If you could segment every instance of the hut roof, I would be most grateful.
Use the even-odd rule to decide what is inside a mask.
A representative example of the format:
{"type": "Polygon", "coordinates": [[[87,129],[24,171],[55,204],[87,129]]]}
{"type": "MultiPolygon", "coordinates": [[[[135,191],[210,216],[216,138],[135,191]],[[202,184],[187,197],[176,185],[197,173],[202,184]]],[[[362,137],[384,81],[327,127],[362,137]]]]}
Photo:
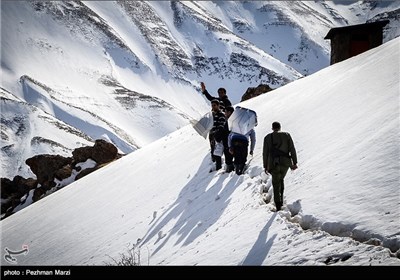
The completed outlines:
{"type": "Polygon", "coordinates": [[[332,28],[327,34],[324,39],[331,39],[337,34],[347,32],[345,33],[350,33],[356,30],[364,30],[364,29],[369,31],[371,28],[375,28],[380,27],[382,28],[390,22],[389,20],[385,20],[383,21],[379,21],[349,26],[332,28]]]}

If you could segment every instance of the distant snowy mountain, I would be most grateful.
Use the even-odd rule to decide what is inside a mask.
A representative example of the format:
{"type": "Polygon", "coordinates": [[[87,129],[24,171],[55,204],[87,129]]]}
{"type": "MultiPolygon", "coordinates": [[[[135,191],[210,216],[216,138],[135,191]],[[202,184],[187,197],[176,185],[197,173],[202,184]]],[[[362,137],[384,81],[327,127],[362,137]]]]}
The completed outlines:
{"type": "Polygon", "coordinates": [[[330,50],[329,41],[323,39],[330,28],[363,23],[370,21],[389,19],[391,23],[384,31],[384,42],[388,41],[400,35],[400,6],[398,2],[382,1],[360,1],[356,2],[346,1],[246,1],[242,4],[233,5],[229,2],[222,1],[221,6],[234,28],[235,32],[245,39],[251,42],[271,55],[305,75],[313,73],[329,65],[330,50]]]}
{"type": "Polygon", "coordinates": [[[23,161],[37,154],[46,153],[69,156],[72,150],[101,138],[108,140],[117,146],[122,153],[128,153],[144,146],[188,124],[191,119],[197,119],[209,109],[209,104],[199,92],[199,82],[204,81],[212,94],[219,87],[225,87],[232,101],[237,103],[247,88],[264,83],[276,88],[326,67],[329,63],[329,41],[322,40],[330,28],[379,19],[392,20],[385,30],[385,42],[399,36],[399,1],[354,2],[214,1],[147,1],[3,1],[1,5],[1,64],[2,76],[0,92],[1,100],[1,133],[2,177],[11,177],[16,175],[33,176],[23,161]]]}

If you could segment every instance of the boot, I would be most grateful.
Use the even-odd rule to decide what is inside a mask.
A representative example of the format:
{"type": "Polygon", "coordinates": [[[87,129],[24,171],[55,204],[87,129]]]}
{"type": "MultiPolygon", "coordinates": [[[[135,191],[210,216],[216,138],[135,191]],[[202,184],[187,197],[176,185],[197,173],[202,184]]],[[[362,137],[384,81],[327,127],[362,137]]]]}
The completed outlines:
{"type": "Polygon", "coordinates": [[[239,175],[241,175],[243,173],[244,165],[245,164],[239,164],[235,165],[236,174],[239,175]]]}
{"type": "Polygon", "coordinates": [[[233,164],[230,164],[226,165],[226,172],[228,173],[233,171],[234,169],[234,165],[233,164]]]}

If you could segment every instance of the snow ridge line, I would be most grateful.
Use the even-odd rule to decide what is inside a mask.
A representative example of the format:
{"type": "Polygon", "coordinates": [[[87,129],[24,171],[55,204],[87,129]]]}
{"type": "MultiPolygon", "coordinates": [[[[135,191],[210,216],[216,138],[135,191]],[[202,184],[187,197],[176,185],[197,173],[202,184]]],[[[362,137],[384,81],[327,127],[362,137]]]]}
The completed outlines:
{"type": "MultiPolygon", "coordinates": [[[[350,238],[358,242],[371,245],[384,247],[390,250],[390,256],[400,258],[400,240],[395,237],[386,237],[379,234],[364,231],[356,228],[357,224],[348,224],[341,222],[325,222],[312,215],[304,214],[301,205],[301,200],[299,199],[288,205],[284,199],[283,211],[280,211],[281,216],[286,218],[286,221],[297,224],[304,230],[319,231],[323,231],[333,236],[344,237],[350,238]]],[[[258,181],[262,204],[266,204],[272,206],[273,202],[273,198],[272,177],[262,172],[260,175],[262,179],[258,181]]]]}

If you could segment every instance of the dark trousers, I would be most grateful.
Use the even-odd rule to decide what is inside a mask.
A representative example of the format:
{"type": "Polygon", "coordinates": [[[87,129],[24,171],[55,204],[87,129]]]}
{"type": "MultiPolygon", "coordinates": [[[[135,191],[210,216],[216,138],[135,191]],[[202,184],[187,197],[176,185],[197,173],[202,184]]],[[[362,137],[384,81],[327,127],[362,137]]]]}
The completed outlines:
{"type": "Polygon", "coordinates": [[[214,137],[211,136],[211,133],[209,139],[210,140],[211,154],[212,161],[216,163],[216,170],[219,170],[222,166],[222,160],[221,156],[218,156],[214,155],[214,153],[216,142],[214,138],[214,137]]]}
{"type": "Polygon", "coordinates": [[[229,148],[228,146],[224,146],[224,151],[225,161],[226,165],[232,165],[233,163],[233,155],[229,152],[229,148]]]}
{"type": "Polygon", "coordinates": [[[248,143],[247,139],[243,138],[244,139],[241,138],[237,139],[232,139],[232,144],[231,142],[233,153],[235,169],[237,174],[242,174],[245,164],[247,160],[248,148],[248,143]]]}
{"type": "Polygon", "coordinates": [[[272,176],[272,181],[274,196],[274,200],[276,207],[278,211],[280,210],[283,204],[284,184],[284,179],[286,175],[289,168],[290,167],[279,165],[277,165],[272,168],[269,172],[272,176]]]}

